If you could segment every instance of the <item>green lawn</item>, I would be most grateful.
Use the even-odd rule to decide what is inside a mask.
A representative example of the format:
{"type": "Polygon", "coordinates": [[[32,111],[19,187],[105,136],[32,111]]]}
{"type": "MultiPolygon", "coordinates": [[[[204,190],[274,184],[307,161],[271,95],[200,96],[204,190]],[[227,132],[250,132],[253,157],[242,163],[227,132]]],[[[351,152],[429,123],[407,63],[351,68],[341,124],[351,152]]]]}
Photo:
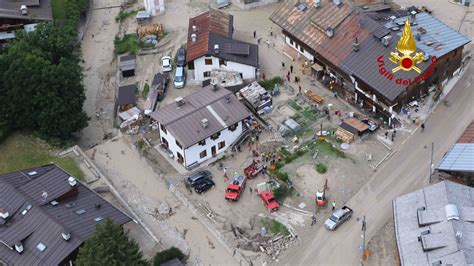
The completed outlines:
{"type": "Polygon", "coordinates": [[[281,234],[285,236],[289,236],[289,232],[285,225],[275,220],[267,218],[265,218],[261,220],[261,224],[265,227],[266,227],[267,231],[275,235],[280,233],[281,234]]]}
{"type": "Polygon", "coordinates": [[[319,150],[322,154],[338,158],[346,158],[346,155],[342,151],[337,148],[333,147],[331,143],[324,141],[319,141],[319,140],[314,143],[309,144],[309,147],[313,150],[319,150]]]}
{"type": "Polygon", "coordinates": [[[65,18],[65,0],[52,0],[51,3],[52,11],[54,20],[61,20],[65,18]]]}
{"type": "Polygon", "coordinates": [[[43,165],[53,162],[57,164],[79,180],[84,180],[84,174],[73,159],[69,157],[57,157],[50,155],[53,153],[54,149],[44,142],[28,135],[18,134],[13,134],[2,142],[0,144],[0,174],[12,172],[43,165]]]}

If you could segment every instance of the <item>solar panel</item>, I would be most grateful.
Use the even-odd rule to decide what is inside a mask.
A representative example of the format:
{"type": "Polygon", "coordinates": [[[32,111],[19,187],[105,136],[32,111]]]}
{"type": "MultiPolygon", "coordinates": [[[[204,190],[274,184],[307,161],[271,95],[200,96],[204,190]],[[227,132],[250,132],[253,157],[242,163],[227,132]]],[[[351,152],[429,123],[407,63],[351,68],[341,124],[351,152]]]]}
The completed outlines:
{"type": "Polygon", "coordinates": [[[227,46],[227,53],[231,54],[240,55],[246,55],[248,56],[250,52],[250,47],[248,44],[236,43],[228,43],[227,46]]]}

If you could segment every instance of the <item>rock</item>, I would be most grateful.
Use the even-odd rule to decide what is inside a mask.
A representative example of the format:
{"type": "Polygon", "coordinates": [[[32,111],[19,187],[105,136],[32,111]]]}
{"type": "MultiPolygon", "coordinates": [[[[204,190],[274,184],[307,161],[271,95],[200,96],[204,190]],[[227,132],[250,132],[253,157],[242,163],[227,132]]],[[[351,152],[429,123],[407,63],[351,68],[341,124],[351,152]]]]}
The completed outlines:
{"type": "Polygon", "coordinates": [[[170,209],[169,205],[165,202],[164,202],[160,204],[158,211],[161,214],[168,214],[170,213],[170,209]]]}

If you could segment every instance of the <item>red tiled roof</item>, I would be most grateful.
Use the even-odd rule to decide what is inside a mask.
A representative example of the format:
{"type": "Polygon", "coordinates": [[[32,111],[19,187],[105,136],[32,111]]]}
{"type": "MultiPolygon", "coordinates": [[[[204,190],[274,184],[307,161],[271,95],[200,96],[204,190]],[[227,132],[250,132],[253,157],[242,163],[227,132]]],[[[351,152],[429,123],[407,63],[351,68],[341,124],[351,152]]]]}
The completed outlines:
{"type": "Polygon", "coordinates": [[[193,18],[189,19],[188,35],[187,42],[186,59],[188,62],[207,54],[208,53],[209,35],[210,32],[226,37],[232,38],[233,16],[218,10],[211,9],[193,18]],[[193,31],[192,27],[193,25],[197,27],[196,38],[196,42],[192,42],[191,37],[193,31]]]}
{"type": "Polygon", "coordinates": [[[457,142],[458,143],[474,143],[474,122],[471,122],[471,123],[466,129],[457,142]]]}

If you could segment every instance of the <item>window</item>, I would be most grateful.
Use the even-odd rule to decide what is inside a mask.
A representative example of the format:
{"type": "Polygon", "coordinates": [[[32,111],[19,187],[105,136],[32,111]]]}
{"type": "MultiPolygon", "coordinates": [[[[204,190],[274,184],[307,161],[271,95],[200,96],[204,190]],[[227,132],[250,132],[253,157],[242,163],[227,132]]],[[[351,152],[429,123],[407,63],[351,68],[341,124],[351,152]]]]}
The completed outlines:
{"type": "Polygon", "coordinates": [[[302,53],[304,53],[305,52],[303,48],[304,47],[300,47],[301,54],[302,53]]]}
{"type": "Polygon", "coordinates": [[[294,45],[294,43],[292,39],[290,39],[290,44],[293,45],[294,45]]]}
{"type": "Polygon", "coordinates": [[[95,218],[94,219],[95,222],[99,222],[99,221],[103,220],[103,217],[101,216],[99,216],[95,218]]]}
{"type": "Polygon", "coordinates": [[[217,140],[215,139],[219,138],[220,134],[220,132],[216,132],[218,133],[213,134],[211,137],[212,140],[217,140]]]}
{"type": "Polygon", "coordinates": [[[456,57],[457,52],[457,48],[454,52],[453,58],[455,55],[456,57]]]}
{"type": "Polygon", "coordinates": [[[202,151],[200,154],[199,153],[201,159],[207,156],[207,150],[202,151]]]}
{"type": "Polygon", "coordinates": [[[206,140],[205,139],[198,142],[198,144],[202,146],[204,146],[206,144],[206,140]]]}
{"type": "Polygon", "coordinates": [[[222,59],[219,60],[219,65],[226,65],[226,61],[222,59]]]}
{"type": "Polygon", "coordinates": [[[238,123],[231,125],[228,129],[233,132],[234,131],[237,129],[238,125],[238,123]]]}
{"type": "Polygon", "coordinates": [[[225,141],[221,141],[223,142],[219,142],[218,147],[220,149],[224,148],[225,146],[225,141]]]}
{"type": "Polygon", "coordinates": [[[205,71],[204,73],[203,71],[203,76],[206,77],[210,77],[211,72],[209,71],[205,71]]]}
{"type": "Polygon", "coordinates": [[[208,58],[210,59],[205,59],[205,65],[212,65],[213,63],[213,62],[212,58],[208,58]]]}
{"type": "Polygon", "coordinates": [[[75,203],[73,202],[72,202],[65,204],[65,206],[66,208],[70,208],[75,206],[75,203]]]}
{"type": "Polygon", "coordinates": [[[38,243],[36,247],[38,251],[42,252],[46,249],[46,245],[40,242],[41,243],[38,243]]]}
{"type": "Polygon", "coordinates": [[[177,146],[181,149],[182,149],[182,145],[176,140],[175,142],[177,146]]]}
{"type": "Polygon", "coordinates": [[[167,134],[167,131],[163,124],[160,124],[160,127],[162,131],[166,134],[167,134]]]}
{"type": "Polygon", "coordinates": [[[78,209],[80,210],[76,210],[75,212],[77,215],[81,215],[87,212],[83,209],[78,209]]]}

